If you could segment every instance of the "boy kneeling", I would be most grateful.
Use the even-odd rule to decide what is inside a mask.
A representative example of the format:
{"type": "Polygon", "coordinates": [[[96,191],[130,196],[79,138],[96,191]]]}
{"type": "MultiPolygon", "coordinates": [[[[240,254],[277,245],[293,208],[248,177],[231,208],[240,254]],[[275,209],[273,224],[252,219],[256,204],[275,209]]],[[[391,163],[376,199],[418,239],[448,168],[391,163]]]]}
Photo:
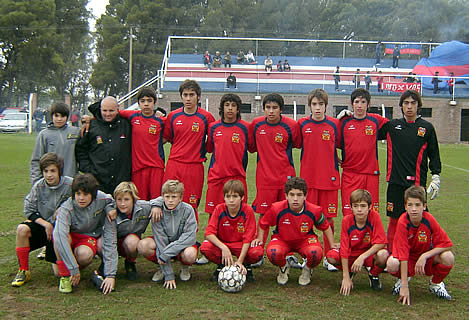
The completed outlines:
{"type": "Polygon", "coordinates": [[[275,226],[271,240],[267,246],[266,252],[269,259],[273,264],[279,266],[280,270],[276,280],[280,285],[285,285],[288,281],[290,267],[286,260],[287,253],[298,252],[306,261],[298,281],[300,285],[308,285],[311,281],[311,275],[312,269],[319,264],[323,256],[323,251],[322,246],[313,230],[313,226],[322,231],[333,249],[339,246],[335,243],[331,229],[320,207],[306,201],[307,187],[305,180],[297,177],[293,177],[286,182],[285,187],[286,200],[274,203],[264,216],[259,220],[259,228],[257,238],[253,240],[251,246],[262,245],[263,241],[264,233],[269,231],[269,226],[275,226]]]}
{"type": "Polygon", "coordinates": [[[413,275],[423,275],[432,276],[429,287],[430,292],[441,298],[448,300],[452,299],[445,287],[443,280],[449,273],[454,264],[454,255],[450,250],[453,245],[446,233],[440,226],[434,217],[426,211],[426,196],[425,189],[420,186],[411,186],[405,191],[404,198],[406,213],[402,214],[397,223],[396,231],[393,243],[392,256],[388,259],[387,266],[388,272],[399,278],[395,284],[392,293],[399,296],[398,302],[410,305],[410,292],[408,282],[413,275]]]}
{"type": "Polygon", "coordinates": [[[340,293],[344,295],[348,295],[353,287],[352,279],[355,273],[359,272],[363,266],[370,268],[369,275],[370,283],[370,287],[375,290],[381,290],[382,286],[378,275],[383,271],[389,254],[385,248],[387,242],[387,238],[382,224],[380,216],[376,211],[372,210],[372,199],[371,195],[367,190],[357,189],[350,194],[350,202],[353,215],[346,215],[342,222],[341,233],[340,250],[334,249],[329,251],[326,255],[328,262],[332,264],[343,271],[343,278],[340,293]]]}
{"type": "Polygon", "coordinates": [[[228,180],[223,187],[224,199],[225,203],[218,204],[211,216],[205,232],[205,240],[200,247],[200,251],[206,256],[209,261],[216,263],[218,267],[210,279],[213,281],[218,281],[218,274],[225,265],[229,266],[234,264],[240,267],[242,273],[247,275],[247,281],[253,282],[254,278],[251,267],[246,268],[244,264],[248,265],[256,263],[262,259],[264,250],[262,246],[251,247],[251,243],[255,236],[256,230],[256,222],[254,212],[252,207],[243,202],[245,191],[243,183],[238,180],[228,180]],[[238,259],[234,262],[232,255],[235,255],[238,259]]]}
{"type": "Polygon", "coordinates": [[[58,211],[56,223],[53,234],[54,238],[54,245],[57,257],[57,264],[61,278],[59,288],[60,293],[72,293],[72,286],[77,286],[80,281],[80,270],[91,264],[94,256],[98,253],[103,256],[104,267],[102,276],[105,278],[100,287],[104,294],[110,293],[114,288],[118,259],[116,221],[110,222],[106,215],[114,209],[114,203],[111,196],[98,190],[98,182],[92,174],[79,174],[74,179],[72,185],[72,197],[62,204],[58,211]]]}
{"type": "Polygon", "coordinates": [[[156,282],[160,281],[164,279],[164,287],[168,289],[176,289],[175,276],[171,264],[171,258],[177,257],[182,263],[180,274],[181,281],[188,281],[191,277],[189,266],[193,264],[197,257],[196,235],[197,229],[197,223],[194,210],[192,206],[182,201],[184,190],[184,185],[177,180],[168,180],[163,184],[162,191],[162,196],[150,201],[151,205],[162,209],[162,218],[157,222],[152,221],[152,226],[153,238],[146,238],[139,242],[138,247],[138,252],[151,261],[159,264],[161,271],[157,271],[151,279],[156,282]]]}

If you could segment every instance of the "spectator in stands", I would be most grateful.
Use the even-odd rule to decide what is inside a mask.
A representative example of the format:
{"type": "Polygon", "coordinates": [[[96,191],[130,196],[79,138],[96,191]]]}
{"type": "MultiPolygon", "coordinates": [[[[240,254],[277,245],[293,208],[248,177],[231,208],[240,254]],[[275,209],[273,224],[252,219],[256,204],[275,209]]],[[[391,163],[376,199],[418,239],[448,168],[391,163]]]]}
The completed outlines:
{"type": "Polygon", "coordinates": [[[245,64],[246,62],[245,56],[243,51],[241,50],[240,50],[237,56],[237,63],[240,64],[245,64]]]}
{"type": "Polygon", "coordinates": [[[235,89],[237,89],[236,77],[232,74],[234,73],[229,73],[231,74],[227,77],[226,82],[227,89],[228,88],[230,88],[230,86],[234,86],[235,89]]]}
{"type": "Polygon", "coordinates": [[[338,92],[339,90],[340,74],[339,66],[337,66],[335,72],[333,74],[335,85],[335,91],[338,92]]]}
{"type": "Polygon", "coordinates": [[[395,45],[395,47],[393,53],[393,59],[392,68],[398,68],[398,66],[400,55],[400,50],[398,46],[399,45],[395,45]]]}
{"type": "Polygon", "coordinates": [[[280,61],[278,62],[276,67],[278,72],[283,72],[283,67],[282,60],[278,60],[280,61]]]}
{"type": "Polygon", "coordinates": [[[218,51],[216,51],[216,53],[214,57],[213,58],[213,67],[221,67],[222,62],[222,58],[220,52],[218,51]]]}
{"type": "Polygon", "coordinates": [[[288,61],[289,60],[285,60],[284,64],[283,65],[283,71],[291,71],[291,67],[288,61]]]}
{"type": "Polygon", "coordinates": [[[228,50],[223,58],[224,66],[226,68],[231,68],[231,65],[232,59],[231,55],[229,51],[228,50]]]}
{"type": "Polygon", "coordinates": [[[206,51],[203,57],[203,62],[205,67],[209,70],[211,70],[212,58],[210,54],[209,55],[209,51],[206,51]]]}
{"type": "Polygon", "coordinates": [[[441,82],[443,81],[439,79],[439,73],[440,72],[436,71],[434,77],[432,79],[433,89],[433,93],[435,94],[439,93],[439,82],[441,82]]]}
{"type": "Polygon", "coordinates": [[[379,71],[378,78],[377,77],[378,85],[378,92],[383,92],[384,90],[383,91],[384,76],[383,78],[382,73],[383,72],[379,71]]]}
{"type": "Polygon", "coordinates": [[[273,62],[270,56],[269,56],[265,59],[264,63],[265,67],[265,71],[268,72],[272,72],[272,68],[273,62]]]}
{"type": "Polygon", "coordinates": [[[359,88],[360,86],[360,69],[357,69],[357,70],[353,77],[353,82],[355,85],[355,89],[359,88]]]}
{"type": "Polygon", "coordinates": [[[368,91],[370,90],[370,86],[372,82],[372,79],[369,71],[368,70],[364,79],[367,92],[368,91]]]}
{"type": "Polygon", "coordinates": [[[455,80],[454,77],[454,73],[452,72],[450,72],[450,78],[447,80],[449,92],[450,95],[453,95],[454,85],[455,80]]]}
{"type": "Polygon", "coordinates": [[[416,81],[415,77],[414,77],[412,72],[409,72],[407,77],[406,78],[403,82],[408,83],[412,83],[416,82],[416,81]]]}
{"type": "Polygon", "coordinates": [[[382,42],[380,41],[379,40],[376,46],[376,60],[375,64],[376,66],[380,65],[381,54],[381,50],[382,42]]]}
{"type": "Polygon", "coordinates": [[[253,52],[250,50],[248,50],[248,52],[245,57],[246,61],[246,63],[251,64],[256,63],[256,62],[253,52]]]}

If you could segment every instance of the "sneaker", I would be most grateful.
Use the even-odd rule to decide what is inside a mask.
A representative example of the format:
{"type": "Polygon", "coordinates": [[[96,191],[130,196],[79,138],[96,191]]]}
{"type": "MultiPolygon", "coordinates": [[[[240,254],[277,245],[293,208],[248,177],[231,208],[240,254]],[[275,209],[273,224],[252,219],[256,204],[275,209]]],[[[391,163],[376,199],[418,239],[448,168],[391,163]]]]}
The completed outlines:
{"type": "Polygon", "coordinates": [[[69,276],[67,277],[61,277],[60,279],[59,288],[59,292],[64,293],[71,293],[72,291],[72,286],[70,281],[70,277],[69,276]]]}
{"type": "Polygon", "coordinates": [[[189,281],[191,277],[190,268],[190,266],[188,265],[183,265],[185,264],[181,265],[180,273],[179,277],[180,276],[181,281],[189,281]]]}
{"type": "MultiPolygon", "coordinates": [[[[399,277],[398,279],[394,285],[392,289],[392,294],[395,295],[399,295],[401,286],[401,280],[399,277]]],[[[411,278],[412,277],[408,277],[408,282],[410,282],[411,278]]]]}
{"type": "Polygon", "coordinates": [[[288,281],[289,279],[290,265],[287,263],[284,267],[280,267],[279,270],[279,272],[277,278],[277,283],[281,285],[285,285],[288,281]]]}
{"type": "Polygon", "coordinates": [[[368,275],[370,284],[370,288],[371,288],[376,291],[378,291],[382,290],[382,285],[379,276],[374,276],[369,273],[368,275]]]}
{"type": "Polygon", "coordinates": [[[126,278],[129,280],[134,281],[138,279],[138,274],[136,270],[136,264],[137,263],[126,260],[125,261],[126,278]]]}
{"type": "Polygon", "coordinates": [[[214,282],[218,282],[218,277],[219,273],[222,269],[225,266],[222,264],[218,264],[218,265],[216,269],[213,273],[210,278],[210,281],[214,282]]]}
{"type": "Polygon", "coordinates": [[[452,298],[450,294],[447,291],[444,283],[442,282],[435,284],[430,281],[429,290],[430,292],[434,294],[438,297],[447,300],[452,300],[452,298]]]}
{"type": "Polygon", "coordinates": [[[195,263],[195,264],[200,265],[204,265],[209,263],[209,261],[205,256],[201,256],[203,257],[197,259],[195,263]]]}
{"type": "Polygon", "coordinates": [[[257,262],[258,263],[252,264],[249,266],[252,268],[257,268],[261,267],[264,263],[264,257],[262,257],[262,259],[257,262]]]}
{"type": "Polygon", "coordinates": [[[254,282],[255,282],[255,278],[253,274],[252,268],[248,266],[246,268],[247,272],[246,277],[246,281],[251,283],[254,282]]]}
{"type": "Polygon", "coordinates": [[[313,269],[311,269],[305,265],[302,270],[300,277],[299,275],[298,283],[303,286],[304,286],[308,285],[311,281],[311,276],[313,269]]]}
{"type": "Polygon", "coordinates": [[[287,262],[290,266],[291,268],[302,269],[304,264],[304,262],[300,264],[297,257],[293,255],[290,255],[286,257],[287,262]]]}
{"type": "Polygon", "coordinates": [[[159,282],[163,280],[164,278],[164,276],[161,270],[159,268],[154,274],[152,278],[152,281],[155,282],[159,282]]]}
{"type": "Polygon", "coordinates": [[[338,270],[335,266],[329,263],[325,257],[323,260],[323,267],[327,269],[328,271],[333,272],[337,272],[338,270]]]}
{"type": "Polygon", "coordinates": [[[11,284],[14,287],[19,287],[23,285],[23,284],[27,282],[31,279],[30,272],[29,270],[18,270],[18,271],[14,279],[11,284]]]}
{"type": "Polygon", "coordinates": [[[101,286],[104,280],[104,278],[95,270],[92,274],[90,280],[97,289],[101,291],[101,286]]]}
{"type": "Polygon", "coordinates": [[[44,260],[46,256],[46,247],[43,247],[36,257],[36,258],[40,260],[44,260]]]}

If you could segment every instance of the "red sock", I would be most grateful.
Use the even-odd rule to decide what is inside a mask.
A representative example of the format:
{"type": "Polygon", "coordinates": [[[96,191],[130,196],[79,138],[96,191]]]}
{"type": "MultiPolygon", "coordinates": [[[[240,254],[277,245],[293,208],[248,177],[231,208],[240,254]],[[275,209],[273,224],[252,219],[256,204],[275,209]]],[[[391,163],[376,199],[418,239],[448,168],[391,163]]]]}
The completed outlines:
{"type": "Polygon", "coordinates": [[[18,259],[19,265],[19,269],[22,270],[29,270],[29,257],[30,247],[16,247],[16,252],[18,259]]]}
{"type": "Polygon", "coordinates": [[[375,277],[377,276],[384,271],[384,269],[379,267],[375,265],[374,264],[370,271],[370,274],[375,277]]]}
{"type": "Polygon", "coordinates": [[[57,260],[57,265],[59,272],[59,273],[61,277],[65,277],[70,276],[70,273],[64,262],[60,260],[61,261],[57,260]]]}
{"type": "Polygon", "coordinates": [[[453,265],[450,266],[444,265],[440,263],[433,266],[433,277],[431,280],[432,283],[439,283],[443,281],[444,279],[449,273],[453,266],[453,265]]]}

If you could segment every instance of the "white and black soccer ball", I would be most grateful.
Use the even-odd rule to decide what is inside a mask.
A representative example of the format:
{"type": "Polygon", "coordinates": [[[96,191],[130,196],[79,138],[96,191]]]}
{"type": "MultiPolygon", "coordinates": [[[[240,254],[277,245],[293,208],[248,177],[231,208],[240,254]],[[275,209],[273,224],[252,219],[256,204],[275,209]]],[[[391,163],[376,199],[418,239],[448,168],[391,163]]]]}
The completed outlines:
{"type": "Polygon", "coordinates": [[[246,281],[246,275],[242,274],[239,266],[235,265],[225,266],[219,273],[218,278],[218,282],[219,286],[223,291],[232,293],[241,291],[246,281]]]}

